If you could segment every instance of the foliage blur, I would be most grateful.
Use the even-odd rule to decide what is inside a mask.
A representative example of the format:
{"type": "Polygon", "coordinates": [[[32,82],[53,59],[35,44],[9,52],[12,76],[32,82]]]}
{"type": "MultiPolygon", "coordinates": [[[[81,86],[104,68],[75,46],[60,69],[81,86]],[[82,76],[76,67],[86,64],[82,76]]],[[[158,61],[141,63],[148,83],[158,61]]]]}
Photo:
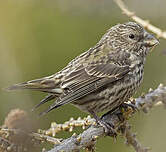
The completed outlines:
{"type": "MultiPolygon", "coordinates": [[[[50,75],[62,69],[71,59],[93,46],[108,29],[115,24],[129,21],[128,17],[124,16],[112,0],[46,0],[18,0],[10,1],[11,0],[0,1],[0,2],[0,87],[4,88],[12,84],[42,77],[50,75]]],[[[163,107],[154,108],[147,116],[141,112],[139,113],[130,121],[133,125],[133,130],[137,132],[138,138],[143,145],[152,147],[152,152],[159,151],[164,151],[165,147],[165,143],[166,131],[165,133],[166,121],[165,119],[166,111],[163,107]]],[[[161,83],[166,84],[166,40],[161,40],[159,46],[152,51],[147,60],[145,68],[144,82],[135,97],[137,97],[143,92],[147,92],[150,87],[155,88],[161,83]]],[[[1,125],[10,109],[21,108],[31,112],[32,107],[40,101],[45,95],[44,93],[29,91],[6,92],[0,88],[0,119],[1,125]]],[[[128,0],[126,2],[130,9],[134,11],[142,18],[150,20],[151,23],[163,29],[166,28],[166,10],[165,12],[166,1],[162,0],[128,0]]],[[[56,110],[41,118],[37,117],[37,113],[33,114],[33,117],[36,121],[40,129],[44,129],[49,128],[50,123],[54,121],[61,123],[67,120],[71,117],[85,116],[87,115],[69,104],[56,110]]],[[[126,152],[133,151],[133,149],[126,146],[123,139],[120,136],[115,144],[111,138],[107,137],[99,140],[97,146],[97,152],[121,151],[126,152]]],[[[47,108],[47,104],[41,107],[37,112],[41,111],[47,108]]],[[[65,137],[69,136],[67,133],[65,137]]]]}

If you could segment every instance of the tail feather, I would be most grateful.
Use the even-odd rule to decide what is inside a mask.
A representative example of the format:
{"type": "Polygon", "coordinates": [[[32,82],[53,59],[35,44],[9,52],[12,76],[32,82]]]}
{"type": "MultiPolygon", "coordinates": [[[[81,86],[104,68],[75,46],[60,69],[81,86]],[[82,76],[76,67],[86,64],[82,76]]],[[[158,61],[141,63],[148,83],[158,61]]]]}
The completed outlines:
{"type": "Polygon", "coordinates": [[[45,98],[40,101],[40,103],[35,106],[32,110],[33,111],[37,109],[38,107],[47,102],[55,98],[56,97],[58,96],[56,95],[52,94],[45,97],[45,98]]]}
{"type": "Polygon", "coordinates": [[[57,88],[58,88],[58,86],[60,83],[60,79],[56,79],[53,77],[47,77],[39,79],[29,81],[27,82],[16,84],[13,85],[5,89],[9,91],[15,90],[28,89],[43,91],[46,92],[50,92],[47,90],[51,90],[57,88]]]}
{"type": "Polygon", "coordinates": [[[40,113],[39,116],[42,116],[46,114],[54,109],[55,109],[63,105],[64,104],[59,104],[55,103],[51,105],[47,110],[40,113]]]}
{"type": "Polygon", "coordinates": [[[20,84],[15,84],[7,88],[4,89],[8,91],[17,90],[26,89],[27,87],[26,88],[27,83],[18,83],[20,84]]]}

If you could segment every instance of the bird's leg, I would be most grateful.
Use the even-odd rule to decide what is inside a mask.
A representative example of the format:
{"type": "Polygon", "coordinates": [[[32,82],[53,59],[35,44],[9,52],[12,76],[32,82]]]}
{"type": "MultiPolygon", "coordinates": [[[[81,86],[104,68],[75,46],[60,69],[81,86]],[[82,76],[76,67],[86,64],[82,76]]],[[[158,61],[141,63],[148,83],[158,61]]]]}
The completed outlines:
{"type": "Polygon", "coordinates": [[[117,109],[121,110],[116,113],[120,121],[123,121],[121,122],[125,121],[126,118],[125,117],[123,113],[125,112],[123,111],[127,111],[129,107],[134,111],[132,112],[138,111],[138,109],[134,104],[130,103],[123,103],[116,109],[119,110],[117,109]]]}
{"type": "Polygon", "coordinates": [[[98,124],[103,127],[105,133],[109,136],[110,136],[116,137],[117,135],[117,134],[114,128],[116,128],[114,126],[111,122],[107,122],[103,120],[101,119],[103,118],[98,117],[94,111],[89,111],[89,113],[93,116],[97,123],[98,124]]]}

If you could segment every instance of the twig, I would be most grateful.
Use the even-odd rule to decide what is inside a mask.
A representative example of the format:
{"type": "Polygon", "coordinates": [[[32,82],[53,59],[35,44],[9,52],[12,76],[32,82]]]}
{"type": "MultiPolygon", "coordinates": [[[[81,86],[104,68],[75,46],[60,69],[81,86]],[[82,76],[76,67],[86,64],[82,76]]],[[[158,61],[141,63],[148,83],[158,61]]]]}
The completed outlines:
{"type": "Polygon", "coordinates": [[[55,138],[48,136],[36,133],[30,133],[32,134],[28,134],[33,137],[37,140],[41,141],[45,141],[44,140],[52,144],[57,145],[61,143],[62,139],[55,138]]]}
{"type": "Polygon", "coordinates": [[[145,28],[157,35],[158,38],[161,38],[166,39],[166,31],[163,31],[159,28],[149,23],[149,21],[144,20],[139,17],[135,15],[135,13],[130,11],[124,3],[123,0],[114,0],[115,2],[118,6],[123,12],[123,13],[129,17],[136,22],[140,24],[145,28]]]}
{"type": "Polygon", "coordinates": [[[89,125],[95,124],[95,123],[94,119],[90,117],[90,115],[82,119],[79,117],[78,119],[74,120],[74,118],[70,118],[70,120],[65,122],[66,123],[60,124],[55,123],[57,122],[53,122],[52,121],[51,126],[48,130],[39,130],[38,132],[41,134],[50,135],[48,136],[53,136],[53,137],[58,133],[62,131],[67,131],[72,132],[75,127],[82,127],[82,129],[86,129],[86,126],[91,126],[89,125]]]}
{"type": "MultiPolygon", "coordinates": [[[[91,145],[94,145],[96,141],[96,139],[102,136],[105,136],[105,134],[102,127],[101,127],[93,125],[90,127],[81,134],[79,135],[74,135],[71,137],[65,140],[48,152],[53,152],[66,151],[64,152],[78,151],[82,148],[85,148],[91,145]]],[[[161,84],[160,84],[157,89],[154,90],[150,89],[148,93],[134,100],[133,103],[139,110],[143,110],[144,112],[148,112],[152,107],[158,105],[157,103],[161,103],[161,100],[164,105],[166,102],[166,87],[165,87],[161,84]]],[[[126,123],[126,121],[119,119],[118,113],[121,113],[121,110],[120,112],[119,109],[115,112],[110,114],[111,113],[108,113],[101,118],[114,125],[116,131],[126,123]]],[[[127,140],[130,145],[134,147],[134,149],[138,152],[145,152],[143,149],[148,150],[145,148],[141,147],[141,145],[132,134],[129,129],[125,129],[126,133],[125,135],[123,134],[127,140]],[[140,150],[141,149],[142,149],[142,151],[140,150]]],[[[128,109],[126,110],[128,111],[124,111],[123,115],[128,117],[137,112],[130,109],[128,109]]]]}
{"type": "Polygon", "coordinates": [[[17,152],[17,150],[16,145],[15,145],[11,143],[7,140],[4,138],[0,137],[0,152],[2,150],[3,151],[7,150],[8,151],[17,152]]]}
{"type": "Polygon", "coordinates": [[[135,150],[137,152],[149,152],[147,151],[151,148],[145,147],[144,148],[136,138],[136,134],[131,132],[131,126],[127,123],[126,123],[121,127],[125,127],[123,128],[124,130],[123,134],[122,132],[123,135],[126,140],[126,144],[128,145],[132,145],[132,146],[135,150]]]}
{"type": "MultiPolygon", "coordinates": [[[[24,132],[24,131],[19,129],[15,129],[1,128],[0,130],[2,135],[2,133],[7,133],[9,137],[10,136],[9,133],[10,135],[10,133],[14,135],[15,134],[23,134],[27,136],[32,137],[33,142],[34,140],[38,140],[36,141],[41,142],[45,141],[52,144],[56,145],[61,143],[62,139],[50,137],[50,136],[45,135],[37,133],[33,133],[32,131],[32,133],[24,132]]],[[[3,139],[6,141],[7,141],[5,138],[3,139]]],[[[10,143],[9,140],[8,143],[10,143]]]]}

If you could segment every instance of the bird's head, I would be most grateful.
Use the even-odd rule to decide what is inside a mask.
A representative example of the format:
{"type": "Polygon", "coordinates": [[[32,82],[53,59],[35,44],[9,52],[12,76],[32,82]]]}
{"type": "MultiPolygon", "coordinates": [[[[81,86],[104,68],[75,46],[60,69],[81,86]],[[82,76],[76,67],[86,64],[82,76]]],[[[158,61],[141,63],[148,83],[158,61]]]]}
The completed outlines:
{"type": "Polygon", "coordinates": [[[139,54],[139,55],[144,56],[148,53],[150,49],[159,44],[159,42],[154,36],[149,33],[140,25],[136,23],[132,22],[127,22],[129,23],[120,24],[116,25],[110,29],[107,36],[109,40],[110,38],[109,45],[117,50],[118,49],[139,54]]]}

